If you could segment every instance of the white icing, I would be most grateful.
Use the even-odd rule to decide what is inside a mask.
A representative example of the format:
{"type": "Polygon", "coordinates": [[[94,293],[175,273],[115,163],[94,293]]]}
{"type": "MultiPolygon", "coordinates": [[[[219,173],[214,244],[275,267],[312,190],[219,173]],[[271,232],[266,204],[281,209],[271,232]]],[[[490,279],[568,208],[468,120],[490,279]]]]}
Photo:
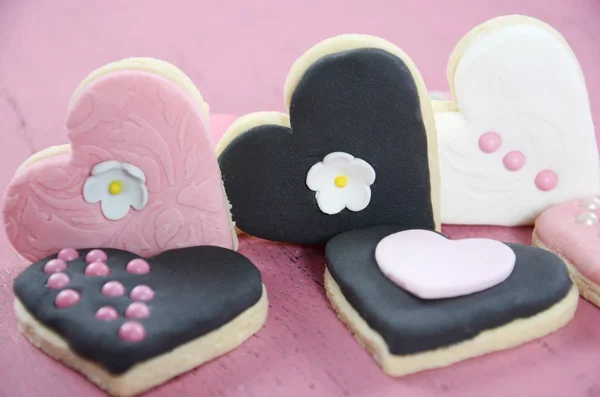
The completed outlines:
{"type": "Polygon", "coordinates": [[[141,210],[147,205],[148,199],[148,192],[145,184],[146,178],[142,170],[131,164],[114,161],[107,161],[97,165],[92,169],[91,174],[86,180],[83,189],[83,196],[85,201],[91,204],[100,202],[103,215],[110,220],[118,220],[124,218],[132,207],[137,210],[141,210]],[[123,189],[118,194],[111,194],[109,190],[110,184],[115,181],[119,181],[123,189]]]}
{"type": "Polygon", "coordinates": [[[532,223],[545,208],[573,199],[600,194],[600,174],[599,159],[587,90],[577,62],[568,49],[552,32],[533,24],[517,24],[479,34],[468,46],[458,64],[454,78],[455,90],[459,112],[441,112],[436,114],[440,153],[442,222],[452,224],[485,224],[509,226],[532,223]],[[481,135],[490,131],[498,133],[503,141],[500,148],[492,154],[485,153],[479,148],[478,141],[481,135]],[[536,175],[545,169],[557,173],[558,181],[556,188],[545,192],[538,189],[535,183],[536,175]],[[505,168],[502,159],[509,151],[521,151],[525,157],[525,165],[517,171],[511,172],[505,168]]]}
{"type": "Polygon", "coordinates": [[[334,152],[325,156],[322,162],[317,163],[311,167],[307,174],[306,183],[310,190],[316,191],[315,195],[319,209],[326,214],[333,215],[339,213],[345,208],[355,212],[361,211],[368,206],[371,196],[370,186],[374,183],[376,175],[374,169],[365,161],[343,152],[334,152]],[[336,186],[336,180],[339,176],[345,178],[346,182],[344,186],[336,186]]]}
{"type": "Polygon", "coordinates": [[[598,223],[598,219],[596,215],[594,213],[588,212],[583,212],[576,217],[576,222],[583,225],[590,226],[595,225],[598,223]]]}

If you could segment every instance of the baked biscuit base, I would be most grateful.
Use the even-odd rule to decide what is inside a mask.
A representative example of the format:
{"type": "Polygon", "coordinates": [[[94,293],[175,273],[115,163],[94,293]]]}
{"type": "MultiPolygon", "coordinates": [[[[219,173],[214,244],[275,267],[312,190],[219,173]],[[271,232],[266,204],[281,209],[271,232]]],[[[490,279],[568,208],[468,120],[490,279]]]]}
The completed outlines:
{"type": "Polygon", "coordinates": [[[574,316],[578,301],[578,291],[575,284],[563,299],[548,309],[528,318],[515,320],[500,327],[482,332],[472,339],[453,345],[426,352],[406,355],[395,355],[390,353],[386,343],[380,334],[371,328],[346,299],[327,268],[324,279],[327,296],[339,318],[349,329],[358,341],[372,356],[386,374],[394,377],[398,377],[430,369],[444,367],[471,358],[497,351],[506,350],[545,336],[559,329],[568,323],[574,316]]]}
{"type": "Polygon", "coordinates": [[[579,272],[577,268],[566,258],[559,253],[554,251],[544,244],[540,238],[537,235],[534,230],[532,238],[532,245],[539,248],[552,252],[563,260],[567,265],[571,278],[578,287],[580,295],[585,299],[600,308],[600,285],[597,284],[590,280],[579,272]]]}
{"type": "Polygon", "coordinates": [[[171,351],[138,364],[123,374],[113,375],[97,364],[81,357],[71,350],[66,341],[59,335],[36,320],[16,297],[14,304],[14,310],[18,320],[19,329],[30,342],[48,355],[83,374],[92,382],[112,395],[118,397],[131,397],[164,383],[171,379],[235,349],[260,329],[266,321],[268,306],[268,302],[266,290],[263,284],[262,295],[258,302],[225,325],[203,336],[179,346],[171,351]]]}

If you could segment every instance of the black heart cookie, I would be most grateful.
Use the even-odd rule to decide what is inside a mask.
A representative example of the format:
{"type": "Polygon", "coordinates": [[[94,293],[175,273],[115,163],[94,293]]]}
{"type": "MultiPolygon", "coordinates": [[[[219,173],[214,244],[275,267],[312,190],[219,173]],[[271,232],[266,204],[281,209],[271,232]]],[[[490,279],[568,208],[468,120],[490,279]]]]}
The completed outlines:
{"type": "MultiPolygon", "coordinates": [[[[496,285],[488,286],[477,292],[460,295],[450,288],[452,276],[429,272],[427,279],[422,280],[423,272],[413,267],[423,258],[414,256],[415,250],[441,250],[449,241],[462,242],[467,240],[447,240],[442,236],[412,241],[404,248],[399,238],[387,247],[396,256],[382,257],[380,250],[384,240],[403,229],[396,226],[379,226],[343,233],[327,242],[325,282],[328,297],[335,311],[356,337],[374,356],[385,372],[393,376],[400,376],[428,369],[445,366],[490,352],[507,349],[544,336],[562,327],[573,318],[578,301],[578,293],[570,278],[564,262],[557,256],[544,250],[519,244],[504,244],[491,240],[487,241],[504,247],[512,256],[514,267],[496,285]],[[453,294],[452,298],[435,298],[434,292],[453,294]],[[394,269],[382,261],[389,259],[394,261],[394,269]]],[[[482,267],[494,262],[496,258],[485,261],[485,252],[474,256],[463,250],[464,261],[478,258],[477,266],[482,267]]],[[[457,268],[458,278],[453,279],[456,285],[463,283],[464,268],[457,268]]],[[[448,253],[447,258],[457,255],[455,251],[448,253]]]]}
{"type": "Polygon", "coordinates": [[[74,368],[115,396],[131,396],[153,387],[234,349],[259,330],[266,320],[268,304],[260,273],[248,259],[234,251],[212,246],[200,246],[167,251],[155,257],[144,259],[130,252],[116,249],[64,249],[59,254],[36,262],[21,273],[14,282],[15,310],[21,331],[32,343],[51,356],[74,368]]]}
{"type": "Polygon", "coordinates": [[[405,228],[438,229],[439,178],[435,124],[427,91],[416,67],[404,52],[389,42],[375,37],[358,35],[343,35],[321,42],[304,54],[292,67],[285,84],[285,97],[289,110],[289,118],[283,114],[266,112],[247,115],[234,122],[223,137],[217,148],[224,183],[237,227],[245,233],[270,240],[304,244],[324,243],[333,236],[352,229],[381,224],[395,224],[405,228]]]}

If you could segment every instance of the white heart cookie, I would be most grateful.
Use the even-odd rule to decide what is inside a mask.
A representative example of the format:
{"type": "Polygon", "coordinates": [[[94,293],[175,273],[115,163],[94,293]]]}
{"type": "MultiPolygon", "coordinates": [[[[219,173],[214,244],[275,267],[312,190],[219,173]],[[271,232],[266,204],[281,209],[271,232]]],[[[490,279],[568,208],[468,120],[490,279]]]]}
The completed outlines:
{"type": "Polygon", "coordinates": [[[449,224],[483,224],[507,226],[530,225],[541,212],[551,206],[572,199],[600,194],[600,169],[598,152],[586,85],[578,61],[561,35],[543,22],[523,16],[507,16],[491,20],[475,28],[459,42],[449,61],[448,78],[454,100],[449,102],[434,101],[435,117],[438,130],[441,174],[442,222],[449,224]]]}

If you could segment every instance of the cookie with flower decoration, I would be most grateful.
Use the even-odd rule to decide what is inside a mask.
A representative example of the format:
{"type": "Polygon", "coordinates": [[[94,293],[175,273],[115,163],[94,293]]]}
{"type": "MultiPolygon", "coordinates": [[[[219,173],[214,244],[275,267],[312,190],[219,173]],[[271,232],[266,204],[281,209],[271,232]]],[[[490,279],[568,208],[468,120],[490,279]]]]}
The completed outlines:
{"type": "Polygon", "coordinates": [[[133,396],[150,389],[236,348],[260,329],[266,320],[268,301],[259,271],[249,260],[235,251],[215,246],[201,246],[170,250],[146,259],[128,251],[116,249],[80,249],[66,248],[27,267],[14,281],[15,302],[14,307],[20,330],[33,344],[49,355],[78,371],[112,395],[120,397],[133,396]]]}
{"type": "Polygon", "coordinates": [[[152,256],[169,249],[208,244],[236,250],[237,240],[223,188],[212,137],[209,133],[208,107],[189,78],[173,65],[155,59],[133,58],[109,64],[93,72],[84,80],[71,98],[66,125],[69,144],[47,149],[33,155],[18,170],[5,191],[2,207],[5,229],[10,242],[19,253],[31,262],[55,253],[63,247],[84,248],[89,246],[126,249],[142,256],[152,256]]]}
{"type": "Polygon", "coordinates": [[[217,146],[221,170],[236,226],[245,233],[268,240],[304,244],[321,244],[337,234],[353,229],[381,224],[395,224],[407,228],[439,229],[439,183],[435,125],[429,96],[420,74],[408,56],[396,46],[380,38],[362,35],[343,35],[325,40],[311,48],[294,63],[285,82],[285,99],[290,115],[273,112],[262,112],[243,116],[230,126],[217,146]]]}

